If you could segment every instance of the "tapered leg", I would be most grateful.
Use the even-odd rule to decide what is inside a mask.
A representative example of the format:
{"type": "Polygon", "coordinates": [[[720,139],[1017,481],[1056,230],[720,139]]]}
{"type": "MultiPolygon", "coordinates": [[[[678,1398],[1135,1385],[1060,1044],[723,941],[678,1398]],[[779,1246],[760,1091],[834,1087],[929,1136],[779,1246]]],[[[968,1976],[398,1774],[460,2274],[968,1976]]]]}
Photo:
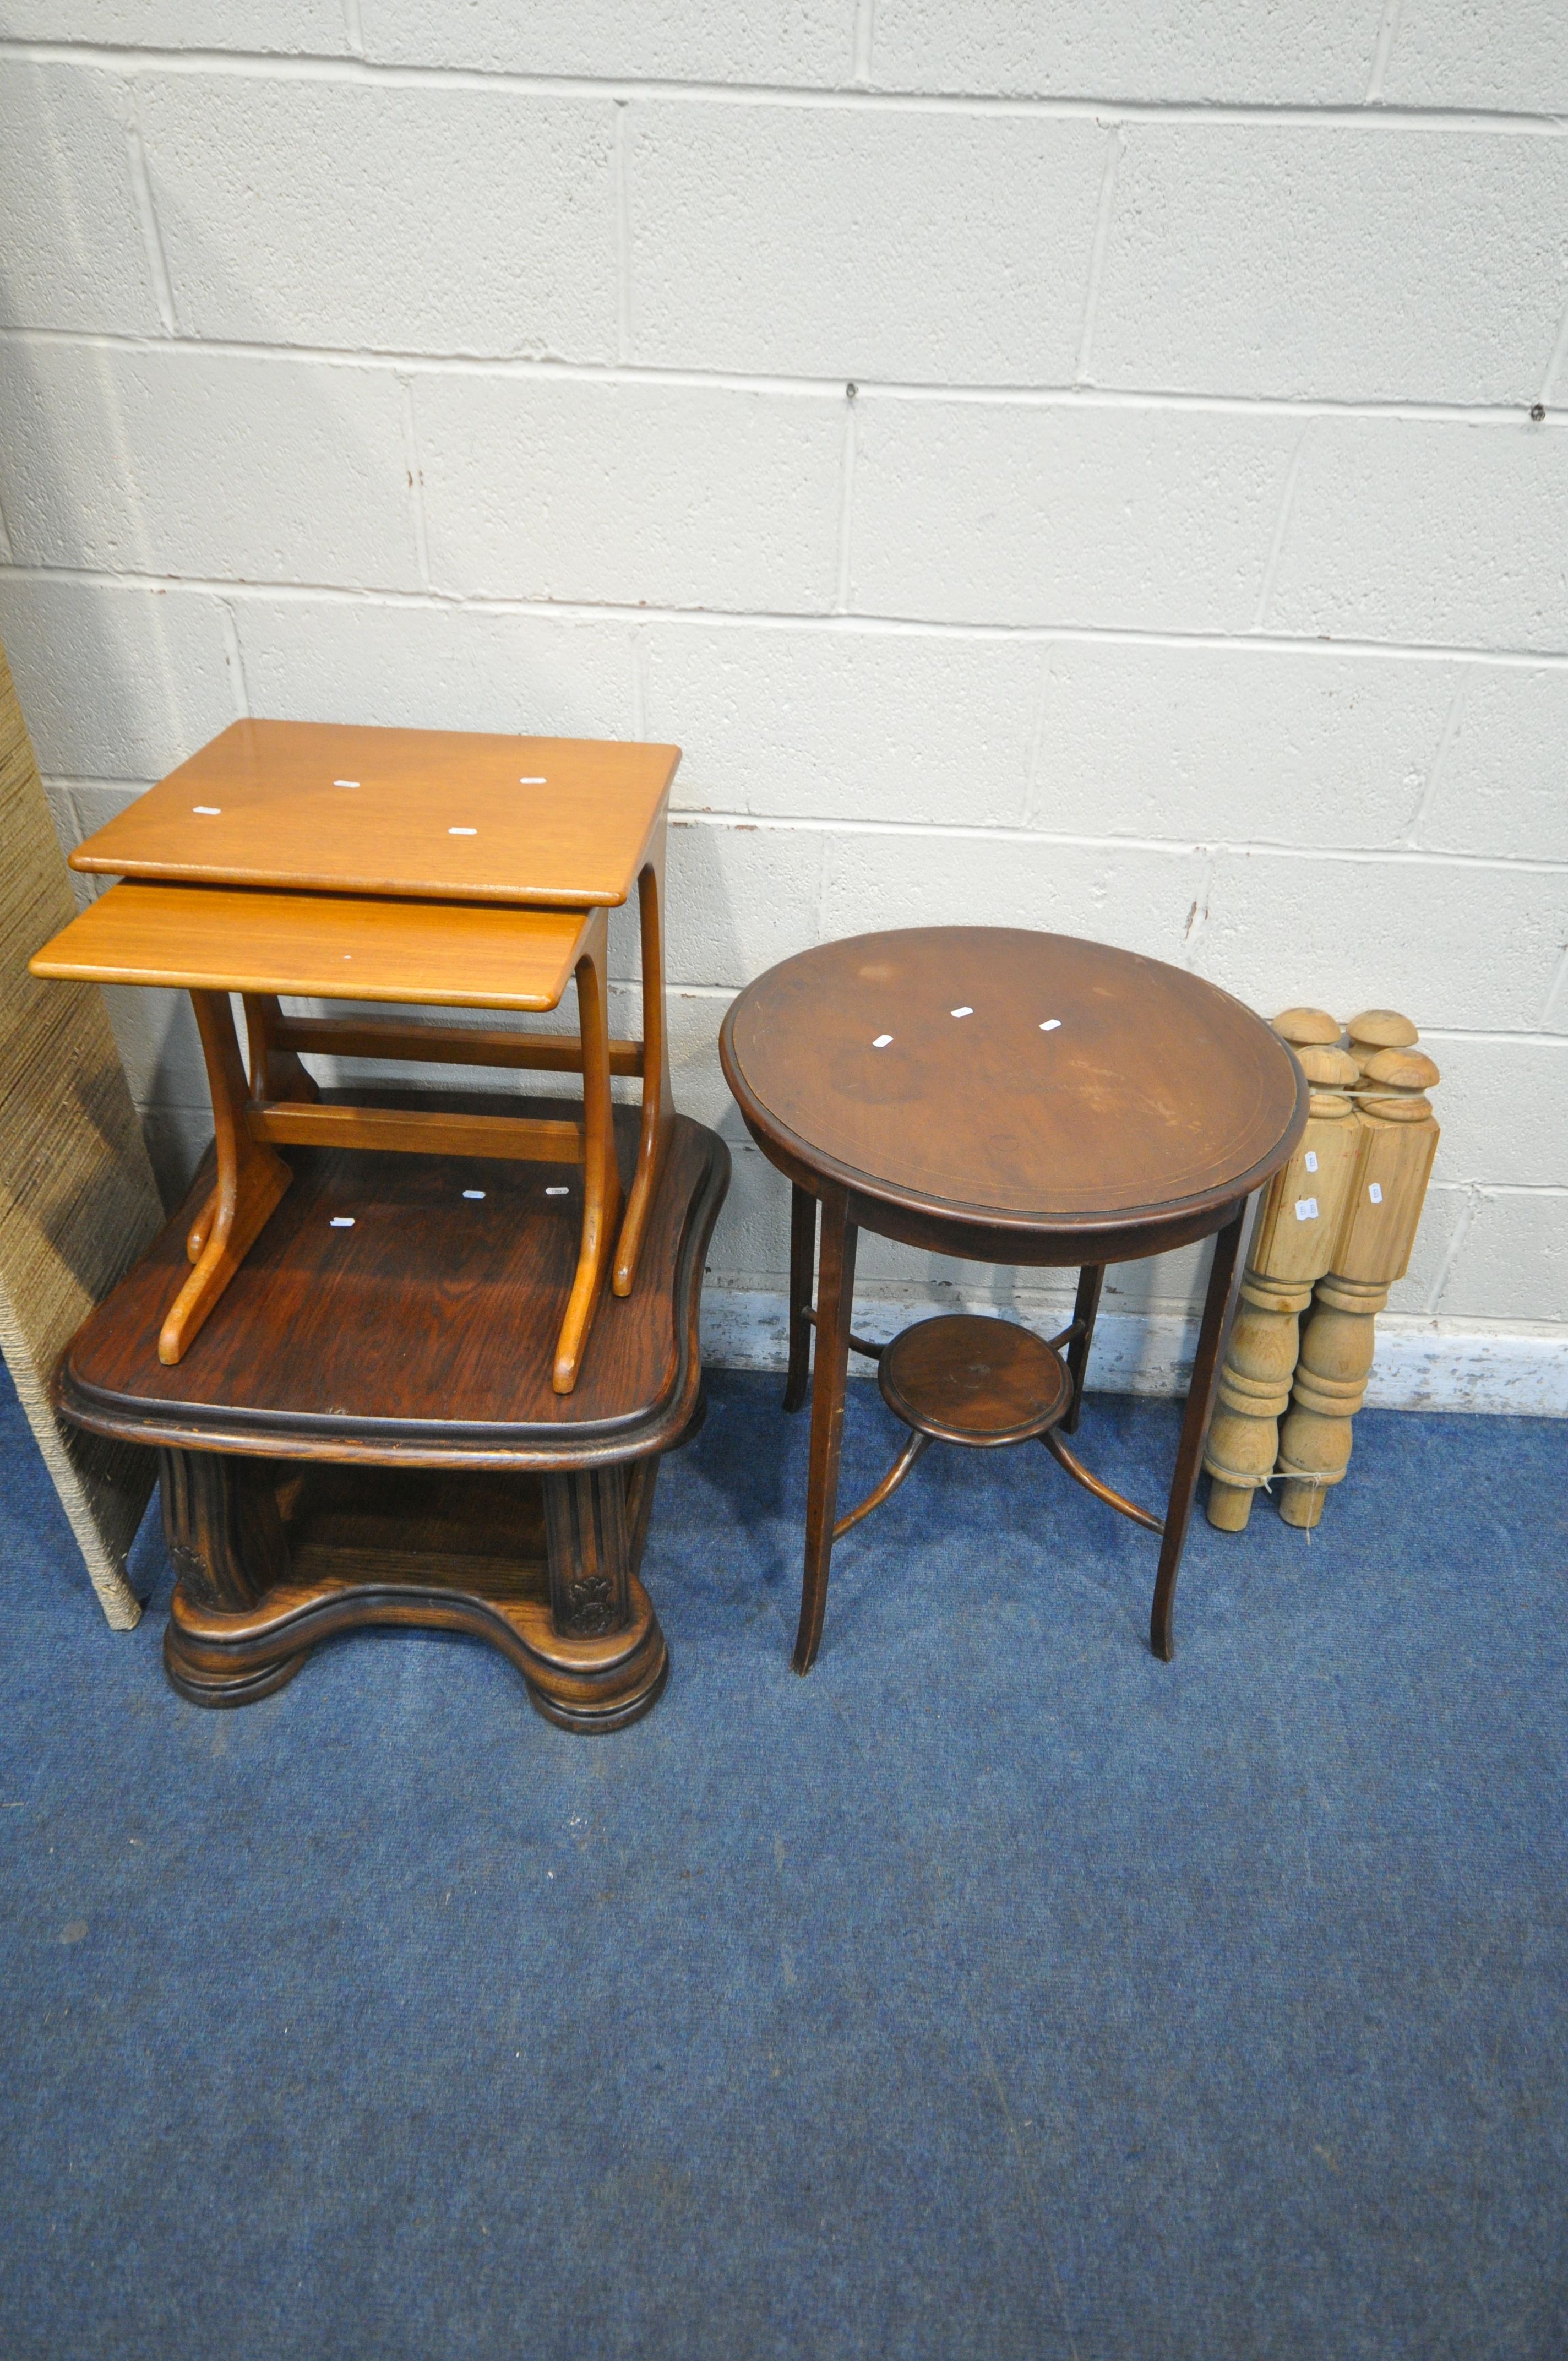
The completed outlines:
{"type": "Polygon", "coordinates": [[[789,1289],[788,1370],[783,1405],[786,1412],[797,1411],[806,1400],[810,1362],[810,1321],[815,1272],[817,1204],[815,1195],[795,1183],[792,1187],[789,1289]]]}
{"type": "Polygon", "coordinates": [[[1167,1512],[1150,1623],[1150,1645],[1154,1653],[1167,1663],[1174,1656],[1173,1612],[1176,1585],[1188,1524],[1215,1400],[1218,1380],[1243,1271],[1242,1246],[1249,1204],[1244,1201],[1230,1222],[1217,1234],[1197,1350],[1167,1512]]]}
{"type": "Polygon", "coordinates": [[[664,830],[661,828],[655,856],[641,871],[638,884],[641,961],[642,1042],[641,1107],[637,1162],[617,1246],[611,1289],[620,1298],[630,1295],[674,1115],[665,1002],[662,899],[664,830]]]}
{"type": "Polygon", "coordinates": [[[615,1151],[609,1076],[605,926],[602,914],[576,970],[584,1085],[583,1213],[578,1264],[558,1340],[553,1375],[553,1390],[563,1395],[574,1389],[604,1281],[609,1271],[615,1227],[621,1209],[620,1183],[615,1151]]]}
{"type": "Polygon", "coordinates": [[[1087,1366],[1104,1276],[1104,1266],[1085,1268],[1080,1270],[1074,1310],[1074,1325],[1080,1329],[1069,1345],[1067,1357],[1072,1392],[1069,1410],[1059,1422],[1063,1432],[1077,1432],[1087,1366]]]}
{"type": "Polygon", "coordinates": [[[807,1674],[817,1653],[823,1626],[836,1511],[858,1231],[848,1216],[848,1202],[840,1192],[824,1191],[817,1294],[805,1561],[801,1612],[793,1664],[797,1674],[807,1674]]]}

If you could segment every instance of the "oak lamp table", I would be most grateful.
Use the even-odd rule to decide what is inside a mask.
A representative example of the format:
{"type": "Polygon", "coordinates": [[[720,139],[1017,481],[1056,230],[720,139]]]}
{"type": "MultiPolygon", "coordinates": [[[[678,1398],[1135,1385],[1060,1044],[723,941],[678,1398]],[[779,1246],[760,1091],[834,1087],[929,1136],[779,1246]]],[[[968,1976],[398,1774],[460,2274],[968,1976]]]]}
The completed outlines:
{"type": "Polygon", "coordinates": [[[176,985],[191,990],[207,1066],[218,1146],[217,1186],[190,1227],[191,1277],[161,1321],[161,1351],[177,1362],[289,1184],[277,1146],[349,1140],[369,1148],[576,1159],[583,1171],[578,1272],[552,1357],[556,1390],[575,1385],[604,1279],[620,1298],[630,1291],[673,1113],[663,993],[662,884],[667,796],[680,750],[668,746],[247,720],[235,724],[72,852],[73,868],[124,879],[33,959],[35,973],[104,983],[176,985]],[[585,1095],[580,1123],[484,1115],[453,1130],[439,1114],[320,1106],[302,1051],[345,1057],[581,1072],[585,1095]],[[521,1011],[552,1009],[576,981],[580,1040],[409,1019],[285,1016],[283,995],[521,1011]],[[605,915],[636,891],[641,931],[642,1040],[609,1037],[605,915]],[[641,1078],[638,1159],[624,1197],[609,1139],[610,1076],[641,1078]],[[227,1001],[243,994],[252,1054],[247,1086],[227,1001]]]}
{"type": "MultiPolygon", "coordinates": [[[[729,1154],[713,1132],[675,1115],[644,1231],[638,1287],[601,1306],[594,1351],[570,1396],[554,1390],[551,1354],[576,1269],[573,1237],[544,1192],[573,1169],[466,1155],[380,1155],[350,1147],[287,1147],[292,1184],[179,1364],[159,1358],[153,1341],[210,1176],[199,1175],[186,1206],[78,1333],[54,1380],[57,1408],[79,1428],[159,1449],[165,1531],[178,1576],[163,1646],[167,1674],[181,1695],[205,1706],[239,1706],[280,1688],[318,1642],[360,1625],[452,1628],[487,1639],[515,1663],[540,1713],[570,1730],[609,1731],[638,1718],[655,1703],[669,1670],[664,1641],[638,1573],[661,1455],[694,1433],[702,1414],[696,1323],[705,1251],[728,1180],[729,1154]]],[[[616,1111],[620,1162],[630,1174],[639,1150],[636,1110],[616,1111]]]]}
{"type": "Polygon", "coordinates": [[[900,1484],[930,1438],[996,1447],[1037,1436],[1076,1481],[1162,1538],[1150,1624],[1153,1653],[1170,1659],[1177,1576],[1242,1262],[1240,1248],[1248,1200],[1288,1159],[1307,1121],[1307,1086],[1290,1050],[1242,1003],[1183,970],[1091,941],[1014,928],[937,928],[873,934],[810,950],[769,971],[736,999],[720,1031],[723,1071],[753,1139],[793,1185],[787,1410],[804,1402],[816,1336],[803,1596],[794,1668],[808,1672],[821,1642],[832,1543],[900,1484]],[[1212,1236],[1216,1241],[1177,1460],[1164,1518],[1140,1508],[1095,1477],[1061,1438],[1076,1428],[1104,1268],[1212,1236]],[[954,1315],[919,1323],[883,1349],[850,1333],[856,1245],[861,1227],[931,1252],[1000,1264],[1080,1268],[1074,1319],[1048,1345],[1010,1323],[954,1315]],[[867,1501],[839,1519],[836,1501],[850,1350],[876,1358],[884,1398],[912,1429],[911,1441],[867,1501]]]}

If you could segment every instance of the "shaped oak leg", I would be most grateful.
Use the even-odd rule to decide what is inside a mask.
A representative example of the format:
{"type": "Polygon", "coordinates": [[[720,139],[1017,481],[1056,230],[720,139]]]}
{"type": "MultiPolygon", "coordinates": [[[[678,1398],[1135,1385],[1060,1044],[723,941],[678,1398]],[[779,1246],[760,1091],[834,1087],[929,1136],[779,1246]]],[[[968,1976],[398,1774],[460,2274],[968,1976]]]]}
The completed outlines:
{"type": "Polygon", "coordinates": [[[549,1633],[535,1631],[525,1675],[534,1708],[558,1726],[587,1734],[620,1729],[652,1709],[668,1679],[669,1662],[665,1643],[646,1592],[633,1572],[651,1505],[653,1466],[644,1475],[620,1466],[543,1475],[551,1610],[549,1633]]]}
{"type": "Polygon", "coordinates": [[[817,1204],[814,1194],[796,1184],[792,1185],[789,1290],[788,1367],[783,1406],[786,1412],[797,1411],[806,1400],[810,1366],[810,1322],[816,1259],[817,1204]]]}
{"type": "Polygon", "coordinates": [[[166,1542],[179,1576],[162,1647],[170,1684],[189,1701],[209,1707],[233,1707],[254,1701],[284,1685],[302,1667],[308,1647],[269,1657],[242,1642],[230,1659],[223,1642],[225,1620],[232,1619],[236,1631],[269,1589],[289,1577],[288,1552],[269,1465],[218,1454],[165,1448],[159,1454],[160,1493],[166,1542]]]}
{"type": "Polygon", "coordinates": [[[178,1364],[291,1183],[291,1170],[271,1147],[252,1138],[246,1123],[247,1088],[227,995],[216,992],[192,991],[191,996],[203,1044],[213,1103],[218,1177],[208,1222],[204,1213],[192,1236],[201,1232],[200,1249],[191,1274],[168,1312],[159,1339],[159,1357],[166,1365],[178,1364]]]}
{"type": "Polygon", "coordinates": [[[603,1284],[609,1271],[615,1229],[622,1200],[615,1151],[609,1076],[605,915],[602,909],[576,970],[584,1080],[583,1214],[578,1264],[558,1340],[553,1375],[554,1391],[563,1395],[574,1389],[603,1284]]]}
{"type": "Polygon", "coordinates": [[[825,1613],[837,1503],[858,1232],[848,1214],[848,1201],[841,1192],[825,1191],[822,1201],[822,1233],[818,1278],[805,1561],[800,1620],[793,1662],[795,1672],[808,1673],[819,1648],[825,1613]]]}
{"type": "Polygon", "coordinates": [[[641,958],[642,1040],[641,1112],[637,1162],[617,1246],[612,1288],[616,1297],[630,1295],[674,1115],[665,1002],[662,900],[663,835],[662,825],[655,857],[641,872],[638,884],[641,958]]]}
{"type": "Polygon", "coordinates": [[[1168,1506],[1151,1615],[1151,1652],[1167,1663],[1174,1657],[1173,1610],[1179,1569],[1243,1268],[1242,1242],[1248,1207],[1245,1200],[1228,1224],[1217,1234],[1198,1345],[1168,1506]]]}

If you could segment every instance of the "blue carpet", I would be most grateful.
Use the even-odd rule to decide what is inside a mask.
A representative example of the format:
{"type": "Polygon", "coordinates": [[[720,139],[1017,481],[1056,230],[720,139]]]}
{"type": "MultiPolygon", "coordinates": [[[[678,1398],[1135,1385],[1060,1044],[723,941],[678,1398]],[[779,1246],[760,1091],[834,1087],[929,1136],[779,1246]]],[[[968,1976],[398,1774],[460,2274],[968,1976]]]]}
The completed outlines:
{"type": "MultiPolygon", "coordinates": [[[[818,1669],[790,1674],[806,1427],[778,1413],[776,1380],[718,1375],[707,1431],[664,1470],[645,1570],[675,1662],[669,1692],[648,1722],[593,1741],[553,1731],[483,1644],[433,1635],[363,1635],[324,1649],[278,1697],[229,1715],[181,1704],[158,1662],[170,1575],[152,1527],[137,1546],[153,1608],[132,1636],[106,1631],[8,1387],[0,1411],[6,1649],[0,1681],[0,1841],[5,1849],[0,2246],[6,2356],[167,2361],[886,2356],[1466,2361],[1568,2351],[1568,1867],[1563,1515],[1568,1427],[1540,1422],[1366,1413],[1348,1488],[1310,1543],[1265,1510],[1240,1541],[1193,1528],[1169,1668],[1146,1653],[1153,1545],[1069,1485],[1041,1452],[931,1453],[894,1503],[840,1547],[818,1669]]],[[[1100,1397],[1087,1405],[1081,1448],[1115,1483],[1156,1500],[1175,1444],[1172,1406],[1100,1397]]],[[[872,1387],[850,1394],[846,1499],[887,1464],[894,1433],[872,1387]]]]}

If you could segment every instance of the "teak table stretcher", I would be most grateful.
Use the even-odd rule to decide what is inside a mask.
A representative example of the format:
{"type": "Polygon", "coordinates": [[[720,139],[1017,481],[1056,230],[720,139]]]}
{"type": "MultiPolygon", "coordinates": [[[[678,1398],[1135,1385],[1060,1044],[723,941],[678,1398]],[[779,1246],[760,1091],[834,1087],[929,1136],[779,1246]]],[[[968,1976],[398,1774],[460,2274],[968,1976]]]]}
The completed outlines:
{"type": "Polygon", "coordinates": [[[256,721],[236,723],[71,854],[74,868],[124,879],[34,959],[35,973],[109,983],[177,985],[192,992],[212,1091],[218,1146],[218,1184],[190,1229],[191,1277],[163,1322],[159,1351],[177,1362],[289,1185],[278,1146],[317,1143],[528,1158],[575,1157],[584,1175],[578,1273],[554,1355],[554,1386],[572,1389],[605,1277],[620,1298],[630,1292],[673,1115],[663,989],[662,888],[667,793],[680,753],[675,747],[256,721]],[[322,1107],[302,1054],[582,1073],[581,1122],[428,1113],[322,1107]],[[400,1018],[285,1014],[283,996],[546,1012],[576,982],[579,1041],[400,1018]],[[609,1038],[606,915],[636,887],[641,938],[642,1039],[609,1038]],[[612,1075],[640,1078],[642,1100],[636,1167],[624,1194],[608,1143],[612,1075]],[[247,1089],[225,995],[243,994],[252,1058],[247,1089]]]}

